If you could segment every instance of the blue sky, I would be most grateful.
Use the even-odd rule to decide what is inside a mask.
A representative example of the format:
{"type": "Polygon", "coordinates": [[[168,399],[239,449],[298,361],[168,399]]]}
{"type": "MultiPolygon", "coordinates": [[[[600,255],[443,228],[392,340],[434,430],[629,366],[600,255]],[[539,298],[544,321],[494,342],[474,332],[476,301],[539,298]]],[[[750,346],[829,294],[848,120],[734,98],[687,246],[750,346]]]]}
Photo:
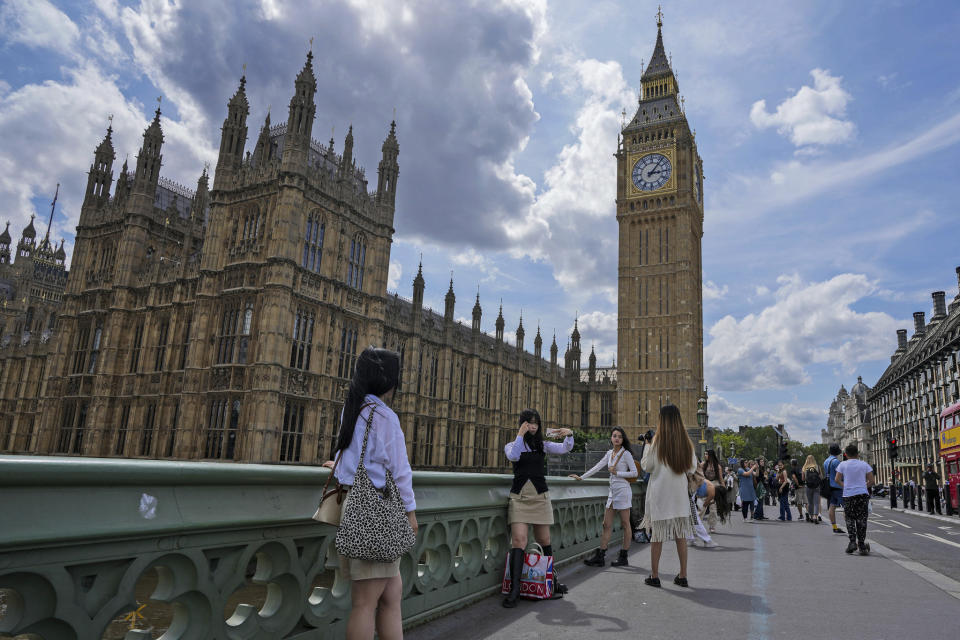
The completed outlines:
{"type": "MultiPolygon", "coordinates": [[[[621,109],[636,109],[636,87],[655,40],[657,2],[548,2],[544,0],[456,3],[380,0],[305,3],[279,0],[232,2],[3,0],[0,7],[0,196],[15,238],[33,212],[45,220],[55,183],[62,183],[53,233],[71,248],[87,169],[112,113],[118,170],[126,154],[134,158],[158,94],[163,96],[164,176],[194,186],[205,161],[215,165],[219,128],[245,63],[250,107],[248,149],[268,108],[280,123],[312,36],[318,77],[316,138],[341,144],[348,125],[353,124],[358,162],[374,177],[381,143],[396,108],[401,166],[390,289],[408,297],[421,253],[427,285],[425,304],[441,309],[452,270],[459,318],[468,318],[479,285],[484,329],[491,332],[501,298],[509,337],[522,314],[530,345],[538,321],[548,346],[554,330],[562,353],[576,313],[587,349],[594,344],[601,364],[610,364],[616,349],[614,159],[621,109]]],[[[705,165],[704,282],[705,363],[713,426],[783,422],[800,440],[816,440],[840,384],[850,387],[860,374],[872,386],[889,361],[898,327],[912,329],[912,311],[931,311],[931,291],[956,295],[958,182],[954,174],[960,162],[960,6],[952,2],[663,2],[665,39],[705,165]]]]}

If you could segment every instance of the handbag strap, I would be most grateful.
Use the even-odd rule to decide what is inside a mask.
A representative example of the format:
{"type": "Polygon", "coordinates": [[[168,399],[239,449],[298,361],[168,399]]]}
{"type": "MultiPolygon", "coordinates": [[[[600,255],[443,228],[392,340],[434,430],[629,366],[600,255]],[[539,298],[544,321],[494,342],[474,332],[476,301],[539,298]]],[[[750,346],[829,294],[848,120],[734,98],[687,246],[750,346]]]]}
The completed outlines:
{"type": "MultiPolygon", "coordinates": [[[[330,482],[335,476],[335,471],[337,466],[342,456],[343,451],[339,451],[334,461],[334,465],[330,472],[321,492],[321,495],[325,495],[330,482]]],[[[339,481],[337,481],[338,488],[340,485],[339,481]]]]}
{"type": "MultiPolygon", "coordinates": [[[[372,420],[375,413],[375,406],[371,403],[363,406],[370,406],[371,408],[370,412],[366,421],[365,431],[363,443],[360,458],[358,464],[358,468],[364,464],[365,451],[367,447],[370,429],[372,425],[372,420]]],[[[362,412],[363,407],[361,407],[362,412]]]]}
{"type": "MultiPolygon", "coordinates": [[[[334,465],[324,485],[321,495],[325,494],[331,480],[334,479],[336,467],[343,456],[343,449],[337,453],[334,461],[334,465]]],[[[373,403],[367,403],[361,406],[361,411],[368,406],[373,407],[373,403]]],[[[367,439],[365,435],[363,450],[365,451],[367,439]]],[[[370,419],[367,420],[367,427],[369,431],[370,419]]],[[[363,457],[363,452],[361,454],[361,464],[363,457]]],[[[372,419],[373,410],[371,410],[371,417],[372,419]]],[[[337,481],[338,488],[340,485],[339,481],[337,481]]]]}

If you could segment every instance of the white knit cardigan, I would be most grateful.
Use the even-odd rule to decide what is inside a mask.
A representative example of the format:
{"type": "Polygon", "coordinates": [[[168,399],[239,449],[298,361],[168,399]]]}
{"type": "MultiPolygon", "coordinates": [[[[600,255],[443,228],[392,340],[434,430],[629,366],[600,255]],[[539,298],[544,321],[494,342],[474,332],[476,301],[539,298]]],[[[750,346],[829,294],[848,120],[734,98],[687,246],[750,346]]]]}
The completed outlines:
{"type": "MultiPolygon", "coordinates": [[[[646,491],[644,521],[641,526],[651,531],[653,540],[668,540],[687,535],[687,531],[690,527],[690,501],[685,473],[676,473],[668,466],[657,460],[655,445],[647,445],[644,450],[640,465],[642,470],[650,473],[646,491]]],[[[696,469],[697,459],[694,451],[687,472],[691,473],[696,469]]]]}

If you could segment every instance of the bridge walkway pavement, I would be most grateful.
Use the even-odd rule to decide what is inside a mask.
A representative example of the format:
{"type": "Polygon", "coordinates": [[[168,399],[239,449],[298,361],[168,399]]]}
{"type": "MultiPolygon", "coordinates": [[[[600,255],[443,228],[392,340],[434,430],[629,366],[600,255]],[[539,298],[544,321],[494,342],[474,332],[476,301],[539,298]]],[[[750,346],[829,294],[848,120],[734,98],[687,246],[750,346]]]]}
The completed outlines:
{"type": "Polygon", "coordinates": [[[873,541],[871,556],[845,555],[847,536],[832,533],[829,524],[814,525],[804,522],[746,521],[737,512],[715,537],[720,548],[690,548],[688,590],[671,583],[679,567],[675,546],[665,546],[661,566],[662,589],[649,587],[642,583],[650,568],[649,544],[633,544],[630,555],[631,567],[594,569],[578,563],[563,570],[563,579],[571,589],[564,599],[542,602],[522,600],[516,609],[502,609],[500,596],[489,597],[454,613],[406,631],[407,640],[457,639],[528,640],[637,637],[644,640],[718,637],[751,639],[812,637],[860,639],[913,638],[957,640],[960,634],[960,584],[942,576],[932,581],[926,566],[917,571],[873,541]]]}

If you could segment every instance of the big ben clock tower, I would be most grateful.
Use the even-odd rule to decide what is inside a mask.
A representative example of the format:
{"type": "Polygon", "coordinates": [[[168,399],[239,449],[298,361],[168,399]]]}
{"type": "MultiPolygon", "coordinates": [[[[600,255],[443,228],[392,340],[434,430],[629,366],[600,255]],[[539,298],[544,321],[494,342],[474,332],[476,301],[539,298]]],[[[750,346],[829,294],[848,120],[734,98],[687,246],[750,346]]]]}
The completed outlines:
{"type": "Polygon", "coordinates": [[[703,230],[703,195],[702,162],[678,96],[678,82],[665,53],[662,36],[662,13],[657,13],[657,42],[650,62],[642,74],[642,91],[635,116],[623,127],[617,151],[617,218],[619,227],[618,298],[618,424],[628,428],[632,435],[657,426],[660,405],[671,403],[678,406],[694,443],[706,439],[697,421],[698,400],[703,396],[703,347],[701,241],[703,230]]]}

